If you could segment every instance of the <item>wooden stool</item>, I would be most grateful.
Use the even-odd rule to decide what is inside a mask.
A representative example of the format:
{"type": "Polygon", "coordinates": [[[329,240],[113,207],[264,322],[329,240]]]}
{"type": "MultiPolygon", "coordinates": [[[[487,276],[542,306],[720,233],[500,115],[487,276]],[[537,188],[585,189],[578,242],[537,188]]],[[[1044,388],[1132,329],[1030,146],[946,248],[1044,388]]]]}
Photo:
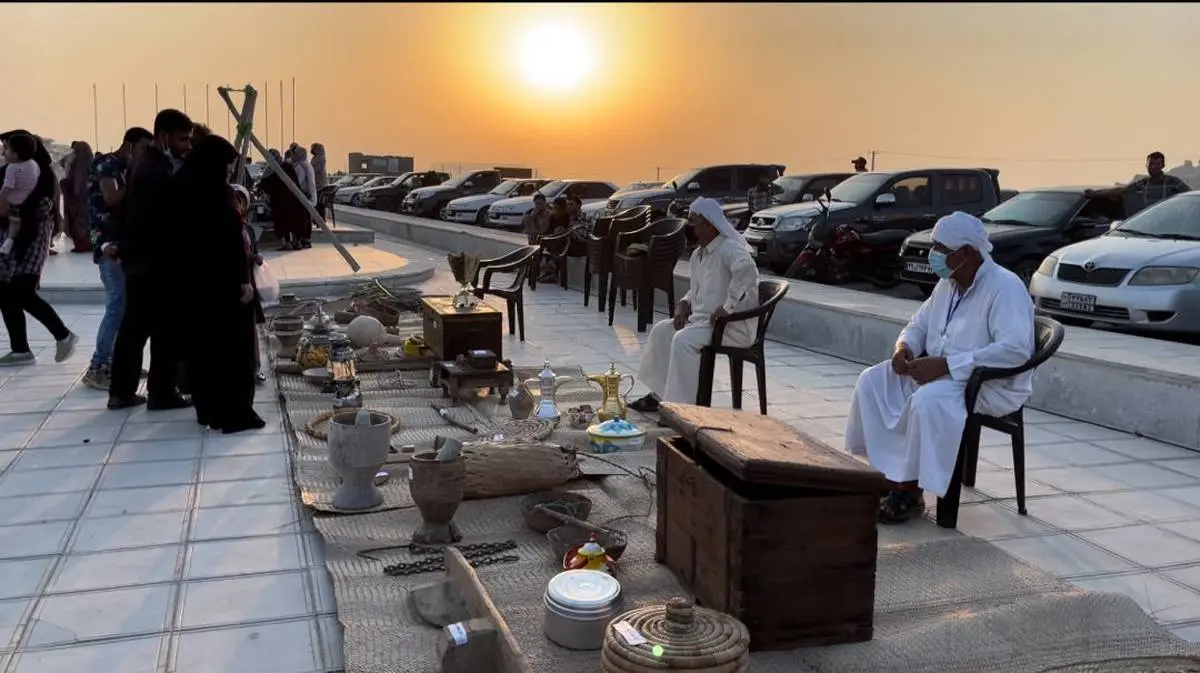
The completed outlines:
{"type": "Polygon", "coordinates": [[[494,369],[481,370],[463,366],[451,361],[437,362],[431,372],[431,386],[442,388],[444,396],[457,400],[462,393],[488,387],[489,392],[497,393],[502,397],[506,396],[513,385],[514,380],[510,362],[504,361],[496,364],[494,369]]]}

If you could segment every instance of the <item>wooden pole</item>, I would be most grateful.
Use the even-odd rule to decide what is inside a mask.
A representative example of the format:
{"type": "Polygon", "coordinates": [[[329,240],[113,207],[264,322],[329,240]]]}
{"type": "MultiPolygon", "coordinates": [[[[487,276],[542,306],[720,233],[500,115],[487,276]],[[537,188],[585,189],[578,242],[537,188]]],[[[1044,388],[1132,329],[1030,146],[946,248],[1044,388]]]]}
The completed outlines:
{"type": "Polygon", "coordinates": [[[126,86],[123,82],[122,83],[122,131],[124,134],[124,130],[128,129],[127,116],[126,86]]]}
{"type": "MultiPolygon", "coordinates": [[[[264,120],[264,135],[269,145],[270,141],[269,123],[270,125],[269,106],[269,82],[264,81],[263,98],[263,108],[264,112],[263,116],[264,120]]],[[[239,117],[239,124],[241,121],[239,117]]]]}
{"type": "Polygon", "coordinates": [[[296,80],[293,76],[291,81],[292,105],[292,143],[296,142],[296,80]]]}
{"type": "Polygon", "coordinates": [[[229,94],[232,90],[226,87],[219,87],[218,92],[228,108],[238,121],[239,137],[245,132],[245,137],[263,156],[270,169],[276,172],[283,183],[305,208],[314,222],[329,236],[334,246],[354,272],[361,271],[361,266],[342,243],[337,238],[320,215],[295,183],[283,172],[281,167],[254,133],[252,129],[253,110],[252,97],[256,100],[257,92],[248,84],[245,89],[248,100],[244,106],[247,116],[242,116],[237,110],[229,94]]]}
{"type": "Polygon", "coordinates": [[[206,125],[210,125],[210,97],[211,99],[210,85],[206,84],[205,106],[206,120],[206,125]]]}
{"type": "Polygon", "coordinates": [[[285,143],[284,137],[285,135],[285,110],[286,106],[284,104],[284,84],[282,78],[279,82],[279,102],[280,132],[280,148],[284,147],[285,143]]]}
{"type": "Polygon", "coordinates": [[[156,115],[158,111],[160,111],[159,105],[158,86],[155,82],[154,89],[154,114],[156,115]]]}
{"type": "Polygon", "coordinates": [[[182,89],[183,93],[183,111],[186,115],[188,109],[187,102],[187,91],[186,84],[184,84],[182,89]]]}
{"type": "Polygon", "coordinates": [[[96,151],[100,151],[100,147],[98,139],[98,100],[97,87],[96,83],[93,83],[92,91],[93,95],[94,128],[94,138],[96,151]]]}

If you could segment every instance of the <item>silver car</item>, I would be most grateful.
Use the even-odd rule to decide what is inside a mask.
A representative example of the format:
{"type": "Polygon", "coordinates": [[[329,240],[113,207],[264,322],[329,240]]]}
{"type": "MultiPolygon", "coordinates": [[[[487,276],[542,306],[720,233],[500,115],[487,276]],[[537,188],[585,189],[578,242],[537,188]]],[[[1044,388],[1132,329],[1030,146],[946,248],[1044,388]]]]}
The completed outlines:
{"type": "Polygon", "coordinates": [[[1070,324],[1096,324],[1151,331],[1200,333],[1200,202],[1200,192],[1187,192],[1157,203],[1122,222],[1113,223],[1111,230],[1102,236],[1061,248],[1046,258],[1032,277],[1029,288],[1038,310],[1070,324]]]}

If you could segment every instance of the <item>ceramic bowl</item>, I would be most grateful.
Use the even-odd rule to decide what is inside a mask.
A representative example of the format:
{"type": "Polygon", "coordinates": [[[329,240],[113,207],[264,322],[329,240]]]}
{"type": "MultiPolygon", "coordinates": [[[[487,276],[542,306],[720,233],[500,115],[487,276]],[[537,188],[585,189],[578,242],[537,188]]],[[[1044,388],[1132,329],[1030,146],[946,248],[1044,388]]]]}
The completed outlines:
{"type": "Polygon", "coordinates": [[[587,429],[590,442],[590,452],[599,454],[612,453],[620,451],[637,450],[642,448],[645,440],[645,430],[640,430],[635,433],[616,435],[610,435],[599,432],[597,426],[593,425],[587,429]]]}
{"type": "Polygon", "coordinates": [[[327,368],[321,367],[319,368],[313,368],[305,370],[302,375],[307,382],[317,385],[322,386],[328,382],[330,378],[330,374],[327,368]]]}

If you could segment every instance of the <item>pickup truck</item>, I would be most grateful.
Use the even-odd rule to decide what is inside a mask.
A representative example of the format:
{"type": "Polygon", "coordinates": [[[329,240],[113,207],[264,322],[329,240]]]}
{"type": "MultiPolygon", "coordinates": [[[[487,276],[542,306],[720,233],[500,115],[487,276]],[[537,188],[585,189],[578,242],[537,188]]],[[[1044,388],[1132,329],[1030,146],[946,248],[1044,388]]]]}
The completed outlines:
{"type": "Polygon", "coordinates": [[[764,174],[774,181],[783,174],[786,166],[770,164],[734,164],[709,166],[687,170],[656,188],[627,192],[618,199],[610,199],[605,210],[607,215],[640,205],[650,205],[657,216],[665,215],[671,210],[672,202],[676,203],[676,208],[690,204],[695,198],[703,196],[724,202],[745,201],[750,188],[758,184],[759,177],[764,174]]]}
{"type": "MultiPolygon", "coordinates": [[[[1123,219],[1124,209],[1119,199],[1100,196],[1087,197],[1085,187],[1056,187],[1023,191],[986,212],[981,216],[993,247],[991,257],[999,264],[1015,273],[1028,283],[1045,257],[1061,247],[1100,236],[1109,230],[1111,222],[1123,219]]],[[[905,240],[900,252],[901,262],[900,279],[917,285],[925,294],[931,293],[938,280],[928,265],[928,254],[932,246],[932,231],[921,231],[905,240]]]]}
{"type": "Polygon", "coordinates": [[[427,172],[409,172],[383,184],[361,190],[358,196],[363,207],[390,212],[398,212],[405,197],[412,190],[424,187],[431,187],[444,182],[450,178],[449,174],[438,172],[431,175],[427,172]]]}
{"type": "MultiPolygon", "coordinates": [[[[997,169],[928,168],[899,171],[858,173],[831,188],[828,218],[833,226],[848,222],[864,234],[886,229],[903,229],[914,232],[930,229],[940,217],[959,210],[979,216],[1002,201],[997,169]]],[[[760,265],[777,272],[785,271],[806,245],[810,228],[823,211],[814,200],[762,210],[753,216],[745,234],[760,265]]]]}
{"type": "Polygon", "coordinates": [[[423,187],[409,191],[403,200],[401,208],[402,212],[428,218],[439,219],[444,207],[452,200],[463,197],[486,193],[499,185],[503,180],[500,171],[493,169],[465,172],[441,184],[430,187],[423,187]]]}
{"type": "MultiPolygon", "coordinates": [[[[772,184],[772,207],[812,201],[823,195],[826,189],[831,189],[855,173],[814,173],[816,174],[788,175],[774,180],[772,184]]],[[[749,205],[747,201],[726,204],[723,209],[727,219],[736,226],[739,231],[743,231],[748,227],[750,218],[749,205]]]]}

